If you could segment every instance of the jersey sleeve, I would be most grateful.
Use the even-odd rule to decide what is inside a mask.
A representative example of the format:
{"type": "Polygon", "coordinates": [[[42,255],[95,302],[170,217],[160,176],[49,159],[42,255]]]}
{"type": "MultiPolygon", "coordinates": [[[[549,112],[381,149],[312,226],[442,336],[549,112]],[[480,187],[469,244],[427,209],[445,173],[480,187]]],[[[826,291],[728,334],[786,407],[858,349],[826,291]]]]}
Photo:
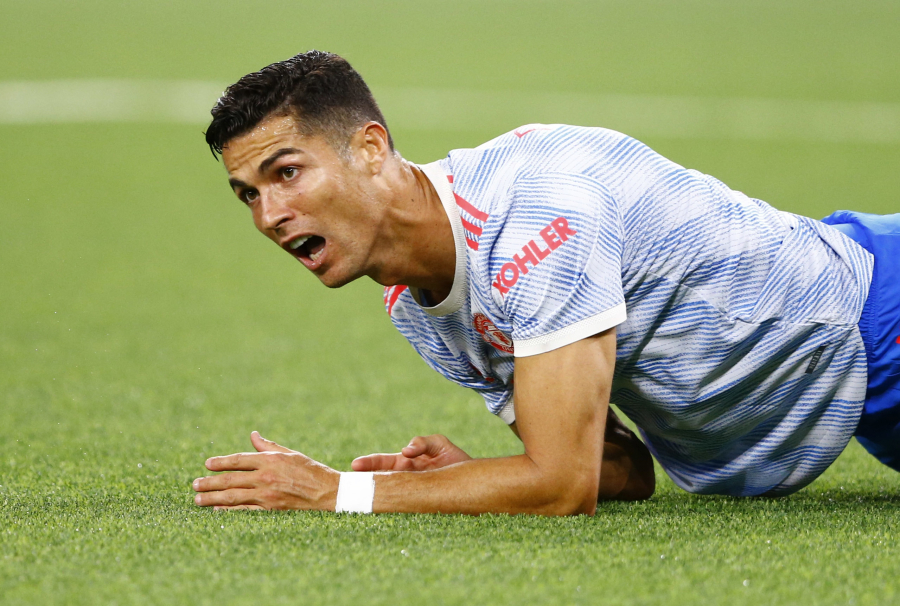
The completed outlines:
{"type": "Polygon", "coordinates": [[[493,247],[489,264],[492,281],[492,296],[510,322],[516,358],[552,351],[625,322],[626,314],[621,274],[624,229],[615,199],[607,189],[595,179],[581,175],[547,173],[518,179],[513,189],[507,217],[493,247]]]}

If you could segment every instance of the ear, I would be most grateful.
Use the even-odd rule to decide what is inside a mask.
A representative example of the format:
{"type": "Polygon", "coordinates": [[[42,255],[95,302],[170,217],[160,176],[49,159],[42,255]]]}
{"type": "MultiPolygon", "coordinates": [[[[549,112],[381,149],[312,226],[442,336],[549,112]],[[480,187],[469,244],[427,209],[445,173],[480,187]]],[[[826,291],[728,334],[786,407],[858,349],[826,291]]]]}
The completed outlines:
{"type": "Polygon", "coordinates": [[[370,121],[365,124],[356,132],[351,140],[351,147],[354,151],[356,156],[363,162],[371,174],[377,174],[381,172],[384,163],[392,153],[390,146],[388,133],[384,126],[376,122],[370,121]]]}

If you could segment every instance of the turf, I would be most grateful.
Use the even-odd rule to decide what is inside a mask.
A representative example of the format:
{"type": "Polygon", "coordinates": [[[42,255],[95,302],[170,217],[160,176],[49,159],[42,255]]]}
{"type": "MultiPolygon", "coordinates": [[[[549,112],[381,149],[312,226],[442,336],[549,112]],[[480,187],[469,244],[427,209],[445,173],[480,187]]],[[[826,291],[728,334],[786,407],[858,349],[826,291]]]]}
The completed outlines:
{"type": "MultiPolygon", "coordinates": [[[[189,486],[207,456],[248,449],[251,429],[343,470],[358,454],[397,449],[415,434],[443,432],[475,456],[498,456],[521,451],[511,434],[484,410],[480,400],[432,373],[390,325],[382,309],[380,288],[367,282],[330,292],[254,231],[246,211],[230,195],[222,171],[204,148],[199,124],[0,126],[0,557],[0,604],[191,603],[366,603],[851,604],[900,603],[897,571],[900,477],[873,461],[855,442],[811,488],[779,500],[698,497],[679,491],[662,475],[656,497],[641,504],[605,504],[593,518],[548,519],[520,516],[342,516],[325,513],[217,513],[193,507],[189,486]]],[[[0,80],[75,78],[175,78],[229,81],[252,69],[315,46],[347,55],[376,87],[398,87],[900,102],[900,6],[895,2],[455,2],[214,3],[14,2],[4,4],[0,31],[0,80]]],[[[704,171],[783,209],[818,217],[842,207],[883,213],[900,211],[900,144],[653,138],[645,142],[681,163],[704,171]]],[[[411,128],[385,107],[400,150],[414,161],[428,161],[455,147],[473,145],[502,131],[451,124],[430,131],[411,128]]]]}

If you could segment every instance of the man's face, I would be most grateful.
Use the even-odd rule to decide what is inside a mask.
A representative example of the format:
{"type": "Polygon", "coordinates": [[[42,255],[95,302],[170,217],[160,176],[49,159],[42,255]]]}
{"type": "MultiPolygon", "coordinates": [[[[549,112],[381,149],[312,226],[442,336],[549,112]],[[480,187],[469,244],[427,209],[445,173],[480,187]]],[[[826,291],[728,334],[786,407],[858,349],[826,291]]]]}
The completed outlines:
{"type": "Polygon", "coordinates": [[[255,225],[260,231],[302,263],[328,287],[341,286],[365,274],[371,251],[375,244],[379,220],[379,206],[372,195],[371,175],[365,162],[365,154],[352,147],[345,158],[323,136],[305,136],[299,133],[295,120],[292,116],[274,116],[266,119],[250,132],[232,140],[224,147],[222,157],[235,193],[251,210],[255,225]]]}

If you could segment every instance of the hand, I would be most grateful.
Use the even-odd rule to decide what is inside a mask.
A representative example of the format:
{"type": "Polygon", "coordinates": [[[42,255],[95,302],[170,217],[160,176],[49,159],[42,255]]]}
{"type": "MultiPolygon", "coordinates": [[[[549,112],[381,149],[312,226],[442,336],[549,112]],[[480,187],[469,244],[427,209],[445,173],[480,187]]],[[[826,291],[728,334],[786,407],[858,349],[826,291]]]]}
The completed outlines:
{"type": "Polygon", "coordinates": [[[251,441],[257,453],[241,453],[207,459],[206,466],[208,470],[230,472],[196,479],[191,486],[197,493],[195,503],[200,506],[213,506],[215,510],[224,509],[277,509],[334,510],[339,477],[339,473],[300,453],[281,446],[260,436],[255,430],[251,435],[251,441]]]}
{"type": "Polygon", "coordinates": [[[422,471],[440,468],[471,459],[472,458],[443,435],[432,435],[425,437],[415,437],[410,442],[400,453],[386,454],[373,454],[357,458],[352,463],[352,471],[422,471]]]}
{"type": "Polygon", "coordinates": [[[649,499],[655,491],[655,473],[652,456],[646,446],[616,415],[610,408],[607,418],[598,500],[621,500],[628,501],[649,499]]]}

